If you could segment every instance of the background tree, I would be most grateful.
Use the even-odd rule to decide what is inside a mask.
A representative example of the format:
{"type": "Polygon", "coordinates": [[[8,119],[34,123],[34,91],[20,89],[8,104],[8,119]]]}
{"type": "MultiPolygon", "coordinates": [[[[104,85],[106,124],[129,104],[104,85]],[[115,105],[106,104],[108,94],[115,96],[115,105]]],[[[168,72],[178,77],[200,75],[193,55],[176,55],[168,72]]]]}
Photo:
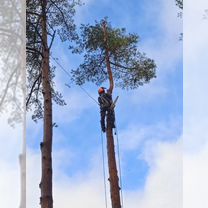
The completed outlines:
{"type": "MultiPolygon", "coordinates": [[[[20,145],[22,142],[22,149],[19,155],[21,182],[21,186],[20,203],[19,208],[26,208],[26,137],[25,135],[26,131],[25,102],[25,0],[6,0],[1,2],[0,11],[0,75],[0,81],[1,85],[0,92],[0,116],[6,112],[6,114],[8,117],[8,123],[15,128],[15,124],[21,124],[23,134],[23,138],[19,138],[20,145]]],[[[7,140],[11,139],[8,134],[7,140]]]]}
{"type": "Polygon", "coordinates": [[[43,118],[43,142],[41,142],[42,166],[42,176],[40,184],[41,194],[40,203],[42,208],[53,208],[52,185],[52,135],[53,131],[52,108],[52,101],[60,105],[65,105],[62,95],[55,90],[53,79],[55,75],[54,72],[54,68],[50,63],[50,57],[53,41],[57,33],[61,41],[72,41],[76,40],[77,36],[75,32],[75,26],[73,18],[75,11],[75,7],[80,1],[58,0],[27,0],[26,7],[26,30],[27,40],[26,44],[27,66],[27,75],[28,83],[27,87],[28,91],[26,105],[28,109],[33,110],[34,113],[32,117],[36,122],[38,119],[43,118]]]}
{"type": "Polygon", "coordinates": [[[3,113],[9,110],[10,113],[8,122],[12,125],[16,122],[22,122],[22,102],[21,98],[23,97],[24,83],[23,79],[24,69],[24,57],[24,52],[25,48],[24,43],[25,22],[23,13],[24,5],[24,1],[12,0],[10,1],[6,0],[1,3],[0,12],[0,48],[1,46],[0,55],[0,69],[1,75],[0,80],[1,84],[0,93],[0,113],[3,113]]]}
{"type": "MultiPolygon", "coordinates": [[[[107,20],[106,19],[96,22],[94,26],[90,25],[81,25],[81,33],[78,47],[72,47],[73,53],[84,53],[84,61],[76,70],[72,70],[73,79],[79,86],[87,82],[92,82],[98,85],[100,85],[109,79],[109,90],[111,94],[113,94],[114,84],[123,89],[134,89],[150,81],[151,79],[156,77],[155,72],[156,66],[153,60],[146,57],[144,53],[138,52],[137,45],[139,38],[137,34],[127,34],[125,29],[113,28],[107,20]]],[[[107,114],[107,148],[109,172],[110,189],[112,206],[114,208],[121,208],[119,181],[117,171],[114,146],[113,130],[110,124],[110,116],[107,114]]]]}

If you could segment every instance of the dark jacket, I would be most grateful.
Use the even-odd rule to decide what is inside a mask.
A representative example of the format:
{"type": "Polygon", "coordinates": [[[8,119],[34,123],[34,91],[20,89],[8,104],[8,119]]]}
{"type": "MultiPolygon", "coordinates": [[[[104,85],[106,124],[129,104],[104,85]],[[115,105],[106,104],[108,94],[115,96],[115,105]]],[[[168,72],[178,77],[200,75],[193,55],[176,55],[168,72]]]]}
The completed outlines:
{"type": "Polygon", "coordinates": [[[98,101],[100,105],[100,108],[109,108],[111,106],[112,102],[112,95],[111,94],[107,92],[108,93],[104,93],[102,94],[98,97],[98,101]]]}

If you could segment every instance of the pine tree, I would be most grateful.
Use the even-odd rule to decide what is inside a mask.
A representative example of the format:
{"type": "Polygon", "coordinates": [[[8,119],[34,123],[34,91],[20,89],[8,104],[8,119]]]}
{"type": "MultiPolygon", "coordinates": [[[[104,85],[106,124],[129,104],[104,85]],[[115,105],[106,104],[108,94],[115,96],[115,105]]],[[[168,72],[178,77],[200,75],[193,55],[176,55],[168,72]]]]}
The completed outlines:
{"type": "Polygon", "coordinates": [[[27,99],[26,103],[27,109],[33,109],[34,111],[32,118],[36,121],[41,118],[43,118],[43,142],[41,142],[42,166],[42,178],[39,186],[41,190],[40,204],[42,208],[53,208],[52,185],[52,151],[53,127],[54,125],[52,117],[52,101],[60,105],[66,105],[60,93],[55,91],[53,79],[55,75],[54,72],[54,68],[50,63],[51,48],[53,43],[53,41],[57,33],[62,42],[66,41],[70,42],[76,40],[77,36],[75,32],[75,26],[73,18],[75,11],[75,6],[79,4],[79,1],[57,0],[27,0],[26,5],[26,31],[27,41],[26,45],[28,85],[27,87],[28,91],[27,99]]]}
{"type": "MultiPolygon", "coordinates": [[[[76,70],[72,70],[73,79],[79,86],[87,82],[92,82],[99,86],[105,81],[109,80],[109,87],[108,91],[113,95],[114,85],[115,85],[124,89],[134,89],[150,81],[151,79],[156,77],[155,72],[156,66],[153,60],[149,58],[147,58],[145,54],[138,51],[137,46],[139,38],[137,34],[127,34],[125,29],[113,28],[106,18],[92,25],[82,25],[80,29],[81,33],[78,47],[72,47],[73,53],[84,53],[84,61],[76,70]]],[[[119,181],[116,164],[114,145],[113,131],[110,122],[110,116],[107,114],[107,148],[109,172],[110,190],[111,196],[112,208],[121,208],[120,194],[119,181]]]]}

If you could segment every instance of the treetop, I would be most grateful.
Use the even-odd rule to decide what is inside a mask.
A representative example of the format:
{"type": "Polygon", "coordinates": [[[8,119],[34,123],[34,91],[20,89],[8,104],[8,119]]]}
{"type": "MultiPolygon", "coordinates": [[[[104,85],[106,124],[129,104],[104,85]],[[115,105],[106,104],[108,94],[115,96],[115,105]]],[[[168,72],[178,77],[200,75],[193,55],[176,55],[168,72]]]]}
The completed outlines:
{"type": "Polygon", "coordinates": [[[84,61],[76,70],[72,70],[73,78],[77,85],[81,85],[86,82],[90,81],[96,84],[96,85],[100,85],[108,79],[108,74],[106,70],[106,52],[109,51],[109,58],[113,75],[115,82],[116,86],[120,87],[124,89],[134,89],[141,85],[150,81],[151,79],[156,77],[155,72],[156,66],[154,60],[146,57],[145,53],[141,53],[138,49],[137,45],[140,37],[136,34],[127,33],[125,28],[115,28],[111,26],[110,22],[107,21],[107,19],[103,19],[99,22],[95,21],[95,25],[82,24],[80,28],[80,35],[78,43],[78,47],[71,47],[73,53],[84,53],[84,61]],[[104,32],[104,27],[106,27],[107,37],[105,37],[104,32]]]}

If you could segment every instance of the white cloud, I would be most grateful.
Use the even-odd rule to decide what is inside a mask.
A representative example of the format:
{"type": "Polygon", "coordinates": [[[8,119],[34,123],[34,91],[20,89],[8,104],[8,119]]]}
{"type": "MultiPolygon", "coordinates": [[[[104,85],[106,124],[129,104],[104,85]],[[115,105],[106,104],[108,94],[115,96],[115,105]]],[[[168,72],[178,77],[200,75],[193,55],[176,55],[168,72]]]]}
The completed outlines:
{"type": "Polygon", "coordinates": [[[137,124],[127,126],[126,128],[119,133],[119,138],[121,146],[122,151],[129,151],[136,150],[141,147],[142,143],[153,142],[157,141],[172,140],[176,139],[177,134],[176,133],[181,127],[180,128],[180,123],[175,120],[172,120],[166,123],[163,122],[152,125],[147,126],[135,125],[137,124]]]}
{"type": "Polygon", "coordinates": [[[208,112],[207,105],[208,107],[207,90],[207,62],[208,52],[207,48],[208,42],[207,35],[208,37],[208,28],[207,30],[208,21],[203,19],[204,10],[208,8],[208,1],[201,0],[196,3],[198,4],[185,2],[184,19],[184,136],[184,142],[186,150],[193,151],[197,151],[205,145],[207,138],[206,132],[208,119],[208,112]]]}
{"type": "MultiPolygon", "coordinates": [[[[181,141],[169,143],[167,142],[156,142],[151,145],[147,145],[142,158],[148,163],[150,168],[145,185],[144,190],[139,189],[135,191],[124,191],[124,206],[127,207],[138,208],[136,207],[145,208],[164,208],[168,207],[173,208],[181,208],[182,199],[182,180],[182,164],[181,145],[181,141]]],[[[57,160],[54,164],[54,174],[56,179],[54,182],[54,208],[62,207],[65,208],[72,206],[79,208],[84,207],[89,207],[94,208],[101,207],[105,208],[101,159],[96,154],[90,161],[92,167],[89,172],[81,172],[75,176],[67,176],[65,172],[56,169],[57,167],[57,160]]],[[[40,160],[38,154],[34,152],[29,152],[28,155],[28,197],[27,202],[29,207],[37,206],[39,202],[39,196],[40,192],[38,186],[40,179],[40,160]],[[36,171],[34,171],[34,167],[36,167],[36,171]]],[[[110,203],[109,194],[109,186],[107,186],[107,191],[108,203],[110,203]]],[[[67,158],[66,154],[63,158],[67,158]]]]}
{"type": "MultiPolygon", "coordinates": [[[[62,169],[59,169],[60,164],[67,158],[68,154],[66,151],[58,160],[57,158],[53,161],[54,185],[53,191],[54,193],[53,197],[54,201],[54,207],[61,207],[66,208],[72,206],[79,208],[84,206],[89,207],[99,207],[104,208],[104,195],[102,173],[102,167],[100,161],[101,158],[98,158],[97,155],[91,159],[92,169],[88,172],[81,172],[73,177],[68,176],[62,169]]],[[[40,157],[39,152],[28,150],[27,159],[27,207],[35,207],[39,204],[40,190],[38,186],[41,177],[40,174],[40,157]],[[37,169],[34,172],[34,167],[37,169]]],[[[53,156],[59,154],[58,150],[53,156]]]]}
{"type": "Polygon", "coordinates": [[[184,154],[183,167],[183,196],[184,200],[183,207],[185,208],[206,207],[208,206],[207,190],[208,184],[207,176],[208,174],[208,165],[207,167],[208,159],[207,161],[208,155],[208,144],[206,141],[206,144],[201,148],[199,152],[195,153],[192,152],[192,154],[188,153],[184,154]]]}
{"type": "Polygon", "coordinates": [[[159,80],[152,80],[151,83],[145,85],[141,87],[137,90],[132,91],[127,93],[123,92],[119,92],[120,96],[121,94],[120,98],[119,103],[125,103],[126,99],[130,103],[138,105],[143,104],[149,104],[155,102],[153,101],[158,101],[158,97],[159,97],[161,101],[166,99],[169,94],[170,94],[170,90],[164,86],[163,85],[159,80]]]}
{"type": "Polygon", "coordinates": [[[142,48],[149,56],[155,60],[158,67],[158,74],[165,74],[171,70],[175,70],[176,63],[180,60],[182,60],[182,42],[178,40],[179,35],[182,31],[182,20],[176,16],[179,11],[175,5],[175,1],[168,1],[162,0],[154,3],[156,7],[151,6],[152,1],[146,11],[147,14],[152,14],[151,19],[153,23],[155,28],[159,31],[160,29],[160,34],[155,37],[151,37],[142,43],[142,48]]]}
{"type": "Polygon", "coordinates": [[[208,86],[207,85],[207,59],[208,53],[207,49],[208,41],[207,37],[208,35],[208,28],[207,30],[208,21],[203,19],[203,15],[208,6],[208,2],[204,0],[200,0],[196,2],[190,1],[185,1],[184,4],[184,126],[184,142],[183,181],[183,208],[208,207],[207,192],[208,181],[207,178],[208,170],[207,166],[208,162],[208,151],[207,134],[208,112],[207,108],[208,104],[207,93],[208,86]]]}
{"type": "Polygon", "coordinates": [[[174,208],[182,208],[182,148],[181,139],[176,142],[170,143],[163,142],[165,143],[160,142],[153,144],[146,149],[144,157],[150,166],[150,168],[145,185],[144,191],[133,192],[127,193],[126,202],[128,207],[137,208],[137,207],[144,208],[167,208],[165,207],[174,208]]]}
{"type": "Polygon", "coordinates": [[[26,184],[27,196],[26,203],[26,207],[38,207],[40,200],[39,201],[40,196],[40,192],[39,185],[41,178],[41,172],[40,155],[40,151],[36,152],[33,151],[29,149],[27,149],[27,157],[26,161],[27,161],[26,169],[27,179],[26,184]]]}

